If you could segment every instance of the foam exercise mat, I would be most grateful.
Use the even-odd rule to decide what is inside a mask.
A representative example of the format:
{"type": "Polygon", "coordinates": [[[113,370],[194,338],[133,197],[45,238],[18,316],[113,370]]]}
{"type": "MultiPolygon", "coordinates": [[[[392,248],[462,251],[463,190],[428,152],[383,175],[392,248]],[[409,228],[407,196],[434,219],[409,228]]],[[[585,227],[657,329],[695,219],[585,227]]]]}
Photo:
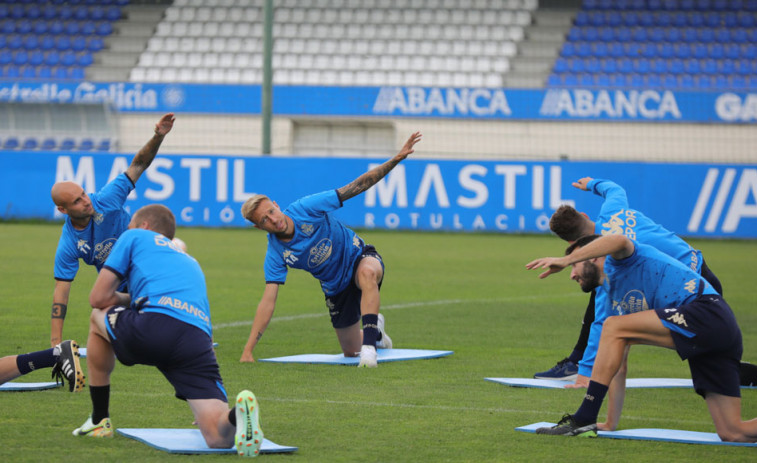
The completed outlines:
{"type": "MultiPolygon", "coordinates": [[[[271,358],[258,360],[262,362],[283,363],[333,364],[346,365],[357,365],[359,362],[359,357],[346,357],[342,354],[303,354],[299,355],[271,358]]],[[[436,358],[451,355],[453,351],[430,350],[408,349],[377,349],[377,354],[378,363],[397,361],[436,358]]]]}
{"type": "MultiPolygon", "coordinates": [[[[224,453],[236,454],[234,447],[227,449],[216,449],[207,447],[201,433],[198,429],[145,428],[118,428],[116,432],[126,437],[136,440],[154,448],[170,453],[185,454],[207,454],[224,453]]],[[[297,447],[277,445],[264,437],[260,453],[287,453],[297,451],[297,447]]]]}
{"type": "MultiPolygon", "coordinates": [[[[725,442],[721,441],[716,433],[701,432],[667,429],[642,428],[638,429],[631,429],[616,431],[598,431],[598,437],[603,438],[639,440],[645,440],[695,444],[737,446],[748,446],[757,447],[757,443],[725,442]]],[[[554,426],[555,423],[544,422],[540,422],[529,425],[515,428],[517,431],[521,431],[534,433],[537,428],[554,426]]]]}
{"type": "Polygon", "coordinates": [[[22,382],[8,382],[0,385],[0,391],[36,391],[41,390],[50,389],[62,386],[62,385],[55,382],[30,382],[26,383],[22,382]]]}
{"type": "MultiPolygon", "coordinates": [[[[692,379],[675,378],[628,378],[626,381],[626,388],[693,388],[692,379]]],[[[531,378],[485,378],[485,380],[495,382],[509,386],[517,387],[536,388],[548,388],[563,389],[566,385],[575,383],[572,381],[537,379],[531,378]]]]}

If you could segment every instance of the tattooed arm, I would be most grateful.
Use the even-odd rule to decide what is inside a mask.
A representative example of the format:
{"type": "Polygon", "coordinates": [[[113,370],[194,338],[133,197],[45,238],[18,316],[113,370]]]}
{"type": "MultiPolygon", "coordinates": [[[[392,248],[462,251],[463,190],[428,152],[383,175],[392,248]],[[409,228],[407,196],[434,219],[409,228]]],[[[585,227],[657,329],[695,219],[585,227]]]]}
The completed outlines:
{"type": "Polygon", "coordinates": [[[171,131],[175,118],[173,113],[166,114],[156,123],[153,136],[140,150],[135,156],[126,173],[133,183],[136,183],[143,172],[149,167],[156,155],[165,135],[171,131]]]}
{"type": "Polygon", "coordinates": [[[398,164],[410,154],[414,152],[413,148],[415,144],[421,140],[421,134],[418,132],[412,134],[398,154],[381,165],[376,167],[365,173],[350,183],[338,189],[337,192],[341,200],[345,201],[365,191],[374,185],[386,175],[398,164]]]}

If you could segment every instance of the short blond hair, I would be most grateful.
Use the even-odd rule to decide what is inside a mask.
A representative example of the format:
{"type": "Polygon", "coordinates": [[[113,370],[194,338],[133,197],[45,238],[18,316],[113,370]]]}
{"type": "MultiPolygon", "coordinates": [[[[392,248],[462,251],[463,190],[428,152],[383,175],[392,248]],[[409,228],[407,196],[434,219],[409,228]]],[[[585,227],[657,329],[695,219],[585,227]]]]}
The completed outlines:
{"type": "Polygon", "coordinates": [[[243,216],[249,221],[254,224],[254,221],[252,220],[252,216],[261,203],[266,200],[270,200],[270,198],[265,195],[261,194],[256,194],[245,201],[241,208],[241,212],[243,216]]]}

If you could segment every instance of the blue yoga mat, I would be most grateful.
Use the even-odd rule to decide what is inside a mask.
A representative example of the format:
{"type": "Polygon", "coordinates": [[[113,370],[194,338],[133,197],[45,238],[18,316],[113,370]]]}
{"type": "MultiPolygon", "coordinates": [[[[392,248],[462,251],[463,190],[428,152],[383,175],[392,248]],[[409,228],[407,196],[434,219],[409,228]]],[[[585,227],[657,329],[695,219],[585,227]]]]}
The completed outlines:
{"type": "MultiPolygon", "coordinates": [[[[658,441],[695,444],[757,447],[757,443],[725,442],[721,441],[717,434],[713,433],[665,429],[641,428],[639,429],[630,429],[618,431],[598,431],[598,437],[603,438],[658,441]]],[[[516,428],[517,431],[521,431],[534,433],[537,428],[554,426],[556,423],[542,422],[516,428]]]]}
{"type": "MultiPolygon", "coordinates": [[[[342,354],[303,354],[299,355],[271,358],[258,360],[262,362],[283,363],[329,364],[350,365],[357,365],[359,362],[359,357],[346,357],[342,354]]],[[[453,351],[430,350],[406,349],[377,349],[377,358],[379,363],[398,361],[435,358],[447,356],[453,354],[453,351]]]]}
{"type": "Polygon", "coordinates": [[[8,382],[0,385],[0,391],[36,391],[41,390],[50,389],[63,386],[54,382],[31,382],[27,383],[19,382],[8,382]]]}
{"type": "MultiPolygon", "coordinates": [[[[227,449],[215,449],[207,447],[201,432],[197,429],[144,428],[118,428],[116,432],[126,437],[136,440],[154,448],[170,453],[185,454],[236,454],[234,447],[227,449]]],[[[260,453],[288,453],[298,451],[297,447],[279,445],[264,438],[260,453]]]]}

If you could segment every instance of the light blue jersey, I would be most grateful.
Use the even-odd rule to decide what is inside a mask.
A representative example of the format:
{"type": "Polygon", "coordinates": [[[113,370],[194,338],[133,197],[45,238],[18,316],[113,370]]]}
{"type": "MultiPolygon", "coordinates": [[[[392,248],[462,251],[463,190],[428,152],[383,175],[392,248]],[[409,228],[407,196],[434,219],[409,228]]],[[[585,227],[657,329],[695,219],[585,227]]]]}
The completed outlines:
{"type": "Polygon", "coordinates": [[[290,205],[282,212],[294,221],[294,235],[290,242],[282,242],[273,234],[268,234],[268,246],[264,266],[266,282],[284,284],[286,279],[289,267],[307,271],[320,281],[322,289],[326,296],[332,296],[344,290],[352,279],[353,265],[362,253],[364,242],[350,229],[331,216],[330,212],[342,207],[342,203],[335,189],[301,198],[290,205]]]}
{"type": "Polygon", "coordinates": [[[624,315],[656,308],[670,308],[684,305],[692,301],[701,294],[718,295],[717,291],[699,274],[654,247],[634,242],[634,251],[632,255],[624,259],[617,260],[609,256],[605,259],[604,272],[609,283],[609,301],[612,306],[612,315],[624,315]]]}
{"type": "Polygon", "coordinates": [[[701,251],[694,249],[682,239],[647,217],[639,211],[629,208],[627,197],[624,189],[612,181],[599,179],[593,179],[586,186],[595,194],[601,196],[605,199],[601,208],[599,215],[595,220],[595,233],[600,235],[617,234],[623,234],[630,239],[649,245],[676,259],[696,272],[701,274],[702,258],[701,251]]]}
{"type": "Polygon", "coordinates": [[[85,229],[77,231],[72,224],[70,217],[66,216],[59,241],[55,257],[54,272],[54,279],[64,281],[73,281],[79,269],[79,258],[89,265],[93,265],[99,273],[120,234],[128,228],[131,216],[124,208],[127,196],[134,189],[134,185],[126,174],[122,173],[115,178],[99,191],[89,195],[95,212],[85,229]]]}
{"type": "Polygon", "coordinates": [[[212,338],[212,330],[205,278],[198,261],[182,251],[170,240],[161,234],[146,229],[132,229],[124,232],[115,244],[104,266],[117,274],[128,282],[129,291],[133,302],[143,298],[148,298],[140,305],[143,312],[161,313],[202,329],[212,338]]]}
{"type": "MultiPolygon", "coordinates": [[[[700,274],[703,261],[701,251],[695,249],[675,234],[652,220],[639,211],[630,208],[625,190],[610,180],[594,179],[587,183],[587,188],[595,194],[603,197],[604,199],[599,215],[595,220],[595,233],[600,235],[621,234],[637,242],[652,246],[700,274]]],[[[591,326],[590,333],[584,355],[579,363],[579,374],[590,378],[599,343],[603,322],[609,315],[619,315],[606,293],[606,287],[597,287],[596,291],[595,304],[595,319],[591,326]]]]}

